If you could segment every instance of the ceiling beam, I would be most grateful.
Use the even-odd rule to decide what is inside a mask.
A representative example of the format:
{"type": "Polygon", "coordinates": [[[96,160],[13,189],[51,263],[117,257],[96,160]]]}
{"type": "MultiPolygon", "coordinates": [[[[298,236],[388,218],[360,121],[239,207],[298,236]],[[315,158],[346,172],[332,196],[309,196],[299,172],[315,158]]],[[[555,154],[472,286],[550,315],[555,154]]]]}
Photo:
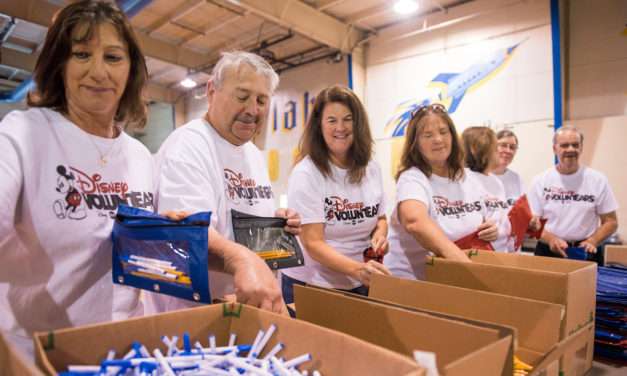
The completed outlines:
{"type": "MultiPolygon", "coordinates": [[[[151,37],[145,33],[135,30],[144,54],[153,58],[166,62],[190,68],[200,66],[207,63],[209,59],[207,56],[180,47],[151,37]]],[[[38,24],[47,28],[51,23],[52,17],[61,7],[44,0],[21,0],[17,1],[0,1],[0,12],[32,23],[38,24]]]]}
{"type": "Polygon", "coordinates": [[[391,6],[387,2],[373,7],[371,7],[363,10],[353,14],[349,15],[345,20],[346,23],[351,24],[357,23],[362,21],[376,16],[387,12],[391,10],[391,6]]]}
{"type": "Polygon", "coordinates": [[[342,3],[346,1],[347,0],[321,0],[317,2],[316,7],[317,10],[322,11],[333,7],[342,3]]]}
{"type": "Polygon", "coordinates": [[[226,26],[239,20],[245,16],[243,16],[238,14],[234,14],[229,18],[226,19],[220,23],[215,25],[210,26],[203,30],[202,34],[192,33],[188,36],[184,38],[180,43],[181,46],[183,46],[202,36],[206,36],[213,33],[218,31],[226,26]]]}
{"type": "Polygon", "coordinates": [[[201,5],[205,3],[205,0],[188,0],[179,6],[171,12],[165,15],[156,21],[149,25],[147,31],[148,35],[152,35],[156,31],[172,21],[175,21],[189,13],[201,5]]]}
{"type": "Polygon", "coordinates": [[[378,30],[378,35],[369,41],[371,45],[377,45],[389,43],[391,41],[405,38],[448,26],[484,15],[496,12],[504,8],[518,4],[526,0],[477,0],[473,1],[465,1],[445,9],[445,11],[435,10],[430,11],[378,30]]]}
{"type": "Polygon", "coordinates": [[[298,0],[277,0],[273,1],[263,0],[225,0],[230,3],[243,8],[267,20],[275,23],[285,28],[290,29],[317,42],[348,53],[361,41],[366,38],[365,33],[359,29],[338,20],[298,0]]]}

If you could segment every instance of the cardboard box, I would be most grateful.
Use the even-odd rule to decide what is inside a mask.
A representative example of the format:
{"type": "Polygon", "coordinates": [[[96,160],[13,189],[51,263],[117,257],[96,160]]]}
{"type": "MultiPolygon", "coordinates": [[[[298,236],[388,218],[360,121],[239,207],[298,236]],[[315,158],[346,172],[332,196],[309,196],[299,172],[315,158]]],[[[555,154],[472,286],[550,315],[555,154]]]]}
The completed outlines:
{"type": "Polygon", "coordinates": [[[606,245],[605,248],[604,263],[606,266],[612,264],[616,264],[620,265],[627,266],[627,246],[623,245],[606,245]]]}
{"type": "Polygon", "coordinates": [[[277,324],[277,330],[263,352],[268,351],[279,341],[287,346],[279,355],[288,359],[306,353],[312,353],[313,361],[304,364],[300,369],[318,370],[324,375],[382,375],[386,374],[420,376],[426,372],[413,361],[394,352],[332,330],[257,309],[249,306],[224,304],[207,306],[122,321],[87,326],[44,333],[35,333],[35,346],[37,365],[48,374],[53,375],[72,364],[94,365],[104,359],[109,349],[114,349],[118,355],[126,353],[133,341],[140,341],[150,350],[158,347],[165,351],[165,347],[159,338],[163,335],[176,335],[180,338],[184,332],[188,332],[193,341],[199,340],[205,345],[209,334],[215,334],[218,346],[226,344],[230,333],[237,333],[237,344],[251,344],[260,329],[266,329],[272,324],[277,324]]]}
{"type": "Polygon", "coordinates": [[[511,326],[517,329],[515,353],[523,361],[534,366],[538,370],[547,370],[546,375],[558,375],[558,364],[541,365],[542,361],[553,351],[563,351],[563,346],[557,349],[556,344],[560,341],[560,330],[562,318],[564,314],[564,306],[540,301],[434,283],[378,275],[372,277],[369,295],[374,298],[423,310],[439,312],[511,326]]]}
{"type": "Polygon", "coordinates": [[[3,337],[2,333],[0,333],[0,376],[44,376],[32,363],[28,361],[24,355],[19,352],[3,337]]]}
{"type": "MultiPolygon", "coordinates": [[[[412,358],[415,350],[432,352],[436,354],[437,367],[441,375],[452,376],[463,375],[467,376],[512,375],[512,349],[513,329],[491,324],[485,324],[467,319],[452,319],[445,315],[428,314],[404,307],[394,306],[368,298],[332,290],[299,286],[295,286],[295,297],[297,318],[345,333],[408,356],[412,358]]],[[[384,375],[393,375],[388,370],[384,375]]]]}
{"type": "Polygon", "coordinates": [[[566,376],[584,375],[592,366],[594,331],[593,327],[596,301],[596,263],[545,257],[533,257],[524,255],[479,251],[470,251],[472,263],[463,263],[437,258],[430,258],[425,269],[428,281],[553,303],[565,305],[565,314],[560,330],[560,340],[565,340],[570,335],[583,328],[589,331],[587,342],[580,348],[569,351],[565,354],[560,366],[566,376]]]}

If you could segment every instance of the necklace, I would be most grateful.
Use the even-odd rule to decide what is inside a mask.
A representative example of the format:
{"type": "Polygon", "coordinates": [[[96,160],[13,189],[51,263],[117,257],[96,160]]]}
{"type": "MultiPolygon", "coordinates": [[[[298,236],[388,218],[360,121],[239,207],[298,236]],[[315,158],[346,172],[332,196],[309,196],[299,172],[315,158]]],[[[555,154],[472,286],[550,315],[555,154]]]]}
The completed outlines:
{"type": "Polygon", "coordinates": [[[114,136],[117,130],[117,135],[111,144],[105,152],[99,147],[97,142],[94,140],[94,136],[87,132],[88,137],[92,144],[95,148],[99,155],[99,164],[102,168],[106,166],[111,153],[114,149],[118,141],[121,137],[121,130],[116,126],[114,129],[114,136]]]}

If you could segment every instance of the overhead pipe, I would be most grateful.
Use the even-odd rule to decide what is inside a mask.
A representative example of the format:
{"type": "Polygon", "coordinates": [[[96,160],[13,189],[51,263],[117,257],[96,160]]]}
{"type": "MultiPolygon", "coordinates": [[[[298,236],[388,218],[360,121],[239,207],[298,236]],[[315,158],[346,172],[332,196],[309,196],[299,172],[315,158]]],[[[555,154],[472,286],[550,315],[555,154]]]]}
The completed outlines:
{"type": "MultiPolygon", "coordinates": [[[[17,103],[23,100],[26,96],[35,86],[35,84],[32,76],[23,81],[16,88],[11,91],[4,92],[0,92],[0,103],[17,103]]],[[[147,6],[152,3],[152,0],[118,0],[116,2],[119,8],[126,14],[129,19],[136,15],[147,6]]],[[[11,20],[7,26],[0,33],[1,40],[5,41],[8,37],[15,26],[15,21],[11,20]]]]}

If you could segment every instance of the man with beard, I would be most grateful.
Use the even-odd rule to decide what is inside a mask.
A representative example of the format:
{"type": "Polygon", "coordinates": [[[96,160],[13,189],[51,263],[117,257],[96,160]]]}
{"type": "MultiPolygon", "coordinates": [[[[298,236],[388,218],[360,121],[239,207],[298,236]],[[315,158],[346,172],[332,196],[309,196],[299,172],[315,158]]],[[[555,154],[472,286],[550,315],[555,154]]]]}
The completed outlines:
{"type": "MultiPolygon", "coordinates": [[[[209,235],[209,249],[219,254],[223,252],[250,260],[250,254],[255,256],[257,263],[248,274],[243,273],[231,275],[215,271],[210,273],[211,296],[219,298],[234,293],[238,301],[281,313],[286,311],[277,280],[265,263],[248,249],[234,242],[231,214],[232,209],[256,216],[274,216],[288,218],[286,230],[296,234],[300,228],[300,218],[293,210],[283,209],[275,210],[275,202],[266,165],[262,153],[251,141],[254,135],[266,125],[271,97],[278,84],[279,78],[270,65],[257,55],[240,51],[223,54],[215,66],[207,86],[208,110],[203,118],[194,120],[177,129],[165,140],[156,157],[157,173],[156,203],[159,211],[181,210],[191,213],[202,211],[211,211],[211,227],[218,232],[209,235]]],[[[163,295],[147,294],[146,310],[155,313],[194,306],[194,303],[163,295]]]]}
{"type": "Polygon", "coordinates": [[[553,140],[553,149],[558,161],[557,165],[534,178],[528,197],[530,205],[534,214],[547,219],[544,231],[535,251],[535,255],[555,257],[567,257],[566,250],[569,246],[584,248],[587,254],[592,254],[597,258],[597,249],[605,239],[616,231],[618,226],[616,212],[618,205],[607,179],[602,173],[579,164],[579,158],[583,149],[583,134],[574,127],[566,126],[556,131],[553,140]]]}

